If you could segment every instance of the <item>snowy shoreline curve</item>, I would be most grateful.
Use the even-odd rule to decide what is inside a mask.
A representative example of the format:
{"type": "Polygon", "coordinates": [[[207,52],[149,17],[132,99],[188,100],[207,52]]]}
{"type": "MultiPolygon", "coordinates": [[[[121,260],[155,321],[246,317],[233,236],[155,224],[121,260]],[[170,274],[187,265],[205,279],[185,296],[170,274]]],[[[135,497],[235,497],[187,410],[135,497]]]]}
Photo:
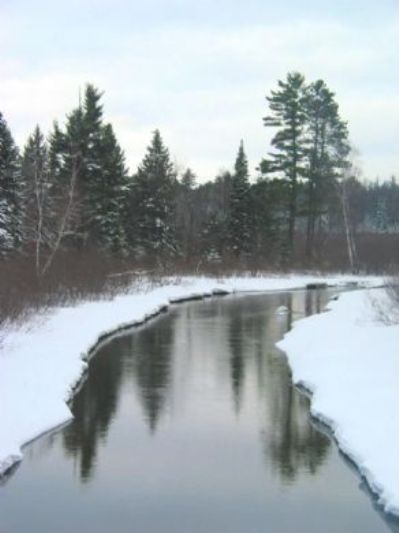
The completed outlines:
{"type": "Polygon", "coordinates": [[[385,512],[399,515],[399,415],[398,411],[399,397],[398,377],[399,373],[399,324],[390,324],[380,318],[382,309],[386,320],[391,305],[384,289],[375,289],[344,293],[335,301],[330,302],[326,308],[327,312],[297,321],[293,327],[277,345],[287,356],[292,372],[293,382],[310,392],[312,415],[329,427],[341,451],[350,458],[366,481],[385,512]]]}
{"type": "Polygon", "coordinates": [[[66,423],[73,418],[67,403],[87,370],[89,355],[104,338],[126,328],[138,325],[165,310],[172,304],[190,299],[227,293],[262,292],[301,289],[312,283],[326,283],[331,286],[341,286],[353,282],[363,286],[376,286],[382,283],[382,278],[343,275],[337,276],[293,276],[239,277],[219,279],[192,277],[181,278],[155,288],[144,285],[140,291],[118,296],[113,299],[79,303],[75,306],[55,308],[19,327],[0,332],[3,336],[0,352],[0,476],[5,474],[13,465],[22,459],[22,447],[41,435],[66,423]]]}

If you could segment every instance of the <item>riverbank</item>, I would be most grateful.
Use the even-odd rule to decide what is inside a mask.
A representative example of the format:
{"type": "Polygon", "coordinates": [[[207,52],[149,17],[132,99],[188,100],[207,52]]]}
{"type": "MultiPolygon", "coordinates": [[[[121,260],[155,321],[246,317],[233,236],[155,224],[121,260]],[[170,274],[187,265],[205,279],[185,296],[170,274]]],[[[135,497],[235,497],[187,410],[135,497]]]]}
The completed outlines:
{"type": "Polygon", "coordinates": [[[287,354],[295,383],[304,387],[311,393],[311,414],[329,426],[340,448],[355,464],[368,483],[384,510],[393,514],[399,514],[399,414],[398,410],[399,400],[398,378],[399,374],[399,333],[398,316],[383,289],[345,293],[327,306],[328,312],[310,317],[295,323],[293,328],[277,346],[287,354]]]}
{"type": "Polygon", "coordinates": [[[153,287],[144,281],[141,288],[133,293],[121,295],[109,300],[82,303],[75,306],[50,309],[31,319],[22,326],[1,331],[2,339],[0,357],[0,473],[5,473],[11,466],[22,459],[22,446],[42,434],[69,421],[72,416],[67,402],[87,369],[88,354],[103,337],[124,328],[139,324],[168,307],[171,303],[195,297],[235,292],[289,290],[303,288],[312,283],[327,283],[331,285],[344,285],[353,281],[367,287],[382,283],[380,278],[344,276],[330,277],[306,276],[290,276],[286,277],[256,277],[220,279],[202,278],[190,278],[168,279],[163,286],[153,287]]]}

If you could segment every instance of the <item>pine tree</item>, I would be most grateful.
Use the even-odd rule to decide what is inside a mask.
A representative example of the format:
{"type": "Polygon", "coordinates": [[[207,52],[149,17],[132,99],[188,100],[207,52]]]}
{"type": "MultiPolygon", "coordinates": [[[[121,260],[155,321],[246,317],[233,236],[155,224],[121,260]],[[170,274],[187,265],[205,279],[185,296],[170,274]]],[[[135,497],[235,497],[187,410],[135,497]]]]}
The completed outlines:
{"type": "Polygon", "coordinates": [[[104,201],[104,194],[106,194],[106,184],[103,173],[103,166],[105,154],[103,150],[103,108],[100,102],[102,95],[93,85],[88,84],[85,90],[83,108],[83,127],[84,137],[83,160],[81,180],[81,184],[83,192],[83,225],[86,239],[97,244],[101,244],[101,218],[104,214],[100,206],[104,201]]]}
{"type": "Polygon", "coordinates": [[[125,230],[125,221],[126,201],[130,187],[130,182],[125,164],[125,157],[116,139],[112,126],[108,124],[102,128],[101,149],[101,181],[91,193],[90,202],[94,204],[92,208],[92,221],[98,243],[107,250],[114,252],[127,251],[127,242],[125,230]]]}
{"type": "Polygon", "coordinates": [[[377,232],[386,233],[388,229],[388,212],[386,203],[383,198],[380,198],[377,204],[377,207],[375,215],[375,220],[376,228],[377,232]]]}
{"type": "Polygon", "coordinates": [[[176,201],[176,227],[177,239],[181,248],[182,255],[187,261],[191,259],[196,245],[195,241],[194,214],[195,209],[194,196],[194,190],[196,183],[196,177],[193,171],[189,167],[183,174],[177,188],[176,201]]]}
{"type": "Polygon", "coordinates": [[[54,239],[65,245],[82,246],[87,239],[85,231],[85,219],[83,206],[85,193],[83,184],[85,148],[84,113],[80,106],[67,115],[66,124],[63,131],[56,121],[49,138],[49,170],[53,184],[55,207],[60,224],[56,231],[59,235],[54,239]]]}
{"type": "Polygon", "coordinates": [[[200,245],[202,256],[208,263],[215,264],[220,263],[222,259],[224,250],[225,222],[223,215],[217,212],[214,212],[209,215],[204,223],[200,233],[200,245]]]}
{"type": "Polygon", "coordinates": [[[161,261],[176,254],[177,248],[175,229],[175,207],[176,173],[173,165],[170,160],[169,151],[164,145],[159,131],[155,130],[151,143],[147,149],[147,152],[134,177],[130,202],[129,239],[137,254],[161,261]]]}
{"type": "Polygon", "coordinates": [[[66,141],[65,136],[56,120],[53,124],[53,129],[49,136],[48,141],[48,149],[49,171],[55,181],[60,181],[63,168],[64,164],[64,156],[66,149],[66,141]]]}
{"type": "Polygon", "coordinates": [[[231,172],[225,171],[217,176],[214,182],[209,182],[198,187],[195,191],[195,214],[198,239],[200,244],[199,248],[202,259],[212,263],[216,263],[220,262],[225,254],[227,239],[227,227],[232,179],[231,172]]]}
{"type": "Polygon", "coordinates": [[[318,80],[306,87],[303,101],[306,123],[304,140],[306,168],[307,188],[306,214],[307,218],[306,243],[306,254],[309,260],[313,257],[316,222],[326,211],[328,198],[334,195],[337,185],[337,180],[348,165],[347,158],[349,151],[347,125],[340,119],[338,106],[334,99],[334,95],[322,80],[318,80]]]}
{"type": "Polygon", "coordinates": [[[248,163],[244,149],[243,141],[241,141],[235,163],[235,170],[231,180],[230,196],[228,220],[228,228],[227,232],[229,248],[235,257],[240,257],[244,255],[248,255],[251,250],[251,242],[253,225],[252,220],[251,204],[250,187],[248,169],[248,163]]]}
{"type": "Polygon", "coordinates": [[[21,245],[22,239],[21,226],[22,204],[22,186],[20,178],[20,162],[18,150],[7,124],[2,114],[0,112],[0,255],[17,249],[21,245]]]}
{"type": "Polygon", "coordinates": [[[286,81],[278,81],[278,89],[271,92],[271,96],[267,97],[271,114],[264,118],[264,126],[277,128],[277,131],[272,139],[271,143],[274,149],[269,158],[262,161],[260,167],[262,174],[280,177],[287,181],[290,191],[288,203],[287,261],[291,258],[293,253],[295,229],[297,214],[297,194],[298,182],[304,173],[302,164],[304,158],[303,137],[305,118],[303,106],[304,77],[299,73],[294,72],[287,75],[286,81]]]}
{"type": "Polygon", "coordinates": [[[196,176],[193,171],[189,168],[187,168],[185,172],[183,174],[181,178],[181,185],[187,190],[191,190],[195,188],[196,184],[196,176]]]}
{"type": "Polygon", "coordinates": [[[124,220],[125,198],[127,194],[128,180],[123,153],[117,141],[111,125],[103,123],[103,108],[101,103],[102,93],[89,83],[85,89],[83,102],[68,115],[65,130],[63,132],[56,123],[50,141],[50,167],[61,188],[70,187],[72,175],[76,180],[73,192],[73,200],[68,233],[73,233],[73,243],[80,246],[93,246],[114,252],[123,251],[126,247],[124,220]]]}
{"type": "Polygon", "coordinates": [[[254,232],[255,250],[258,260],[266,260],[268,265],[274,264],[287,256],[287,240],[286,235],[282,233],[281,228],[287,228],[287,205],[290,192],[288,183],[284,180],[275,178],[271,179],[259,178],[251,189],[253,218],[254,220],[254,232]]]}

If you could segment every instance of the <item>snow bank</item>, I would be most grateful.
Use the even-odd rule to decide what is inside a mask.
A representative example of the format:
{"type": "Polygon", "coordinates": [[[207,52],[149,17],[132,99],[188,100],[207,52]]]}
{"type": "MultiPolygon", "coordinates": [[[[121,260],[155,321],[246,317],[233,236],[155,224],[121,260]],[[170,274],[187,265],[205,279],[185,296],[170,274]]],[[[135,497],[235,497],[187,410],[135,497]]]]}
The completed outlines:
{"type": "MultiPolygon", "coordinates": [[[[66,403],[87,368],[87,354],[103,336],[145,320],[173,302],[182,301],[189,297],[239,291],[262,291],[285,290],[303,287],[310,283],[344,284],[353,281],[368,284],[381,283],[381,279],[344,276],[326,279],[307,276],[286,277],[209,279],[205,278],[184,278],[157,288],[143,286],[141,291],[117,297],[112,300],[83,303],[73,307],[57,308],[37,317],[18,330],[2,332],[4,337],[0,348],[0,475],[22,458],[21,446],[47,431],[67,422],[72,415],[66,403]]],[[[295,329],[296,334],[301,330],[295,329]]]]}
{"type": "Polygon", "coordinates": [[[332,430],[340,448],[354,461],[374,492],[378,495],[380,503],[387,512],[399,514],[399,325],[390,325],[381,320],[381,309],[389,310],[389,301],[383,289],[345,293],[328,305],[328,312],[301,320],[295,323],[293,328],[277,346],[287,353],[295,383],[305,386],[312,394],[311,410],[313,415],[328,424],[332,430]]]}

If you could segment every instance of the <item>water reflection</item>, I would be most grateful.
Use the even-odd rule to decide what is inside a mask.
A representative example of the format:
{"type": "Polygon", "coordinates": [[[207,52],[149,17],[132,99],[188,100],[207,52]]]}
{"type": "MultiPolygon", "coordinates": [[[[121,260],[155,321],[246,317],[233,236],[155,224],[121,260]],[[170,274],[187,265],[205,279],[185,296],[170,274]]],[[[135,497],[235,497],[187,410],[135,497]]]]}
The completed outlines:
{"type": "MultiPolygon", "coordinates": [[[[261,384],[262,389],[267,392],[267,403],[269,412],[268,421],[272,427],[262,428],[265,456],[271,458],[271,463],[279,472],[283,481],[292,483],[300,470],[304,469],[313,475],[322,464],[327,455],[331,442],[329,438],[319,431],[315,427],[309,420],[309,400],[293,386],[289,367],[279,359],[267,358],[268,363],[265,367],[266,376],[261,384]]],[[[308,316],[321,312],[326,302],[325,292],[318,290],[306,290],[304,298],[298,297],[298,293],[289,293],[283,296],[282,301],[288,310],[286,320],[286,332],[292,327],[292,321],[299,316],[308,316]],[[304,301],[304,310],[300,307],[304,301]]]]}
{"type": "Polygon", "coordinates": [[[170,393],[169,387],[171,370],[171,356],[172,342],[174,334],[174,323],[175,315],[173,314],[166,319],[158,321],[158,327],[146,327],[132,336],[133,374],[136,386],[144,414],[144,418],[147,423],[151,433],[155,432],[160,417],[164,408],[167,398],[170,393]]]}
{"type": "Polygon", "coordinates": [[[245,355],[244,351],[245,337],[245,327],[243,315],[241,312],[233,312],[228,324],[229,334],[230,358],[230,371],[231,385],[233,397],[234,409],[237,414],[239,413],[242,399],[242,391],[245,372],[245,355]]]}
{"type": "Polygon", "coordinates": [[[80,478],[85,482],[90,479],[95,463],[97,448],[100,441],[105,443],[110,424],[117,409],[123,368],[121,358],[126,351],[126,346],[131,344],[129,338],[119,338],[102,348],[101,356],[92,360],[90,366],[90,377],[78,394],[75,399],[72,410],[75,418],[73,424],[68,425],[63,432],[63,442],[65,450],[70,456],[74,457],[76,462],[79,466],[80,478]]]}
{"type": "Polygon", "coordinates": [[[303,469],[314,475],[323,463],[331,443],[329,439],[314,428],[308,419],[308,401],[297,392],[292,386],[288,385],[285,391],[276,396],[271,406],[272,412],[272,430],[261,430],[264,442],[264,451],[266,458],[270,457],[272,465],[277,469],[283,480],[292,483],[298,474],[303,469]]]}
{"type": "Polygon", "coordinates": [[[235,410],[238,410],[241,403],[243,384],[247,364],[256,379],[259,397],[263,397],[262,406],[261,435],[265,462],[281,475],[282,480],[292,483],[302,469],[314,475],[323,462],[331,443],[330,439],[318,431],[309,421],[309,400],[292,386],[290,371],[283,355],[276,352],[274,344],[291,327],[293,319],[301,315],[309,315],[321,310],[323,303],[322,293],[316,290],[306,291],[305,298],[300,293],[289,293],[276,296],[278,306],[287,308],[287,312],[276,317],[274,309],[267,313],[262,308],[249,312],[240,306],[233,307],[229,314],[230,319],[229,324],[230,371],[235,410]]]}
{"type": "Polygon", "coordinates": [[[251,301],[248,309],[241,300],[232,300],[228,303],[192,304],[157,319],[156,325],[147,325],[130,335],[118,338],[102,348],[90,365],[90,377],[73,402],[74,422],[63,431],[63,441],[66,452],[75,459],[82,481],[86,482],[90,479],[96,464],[98,443],[105,443],[111,423],[117,411],[122,379],[131,385],[142,409],[142,416],[151,434],[155,434],[159,420],[167,405],[179,403],[179,388],[172,378],[172,365],[193,366],[189,359],[194,347],[203,345],[206,352],[218,345],[229,366],[228,373],[221,368],[215,373],[221,391],[227,375],[230,385],[233,412],[240,417],[245,385],[256,383],[256,392],[260,401],[258,410],[261,414],[259,424],[265,463],[280,473],[283,480],[292,482],[303,467],[313,474],[322,463],[331,441],[315,429],[308,419],[308,401],[292,387],[289,369],[282,355],[277,354],[274,344],[290,328],[295,315],[316,313],[322,306],[322,294],[318,291],[307,291],[305,298],[301,294],[285,293],[274,296],[275,306],[265,309],[263,301],[251,301]],[[288,312],[280,317],[275,316],[276,306],[287,306],[288,312]],[[207,337],[203,337],[205,328],[207,337]]]}
{"type": "Polygon", "coordinates": [[[306,290],[305,293],[305,316],[309,316],[316,313],[320,313],[323,309],[325,303],[323,297],[324,291],[318,290],[306,290]]]}
{"type": "Polygon", "coordinates": [[[150,531],[154,533],[236,533],[266,531],[281,532],[304,531],[308,533],[361,531],[367,533],[397,529],[396,521],[382,521],[357,486],[357,479],[343,464],[329,438],[309,421],[309,401],[292,386],[290,371],[284,355],[274,346],[296,319],[320,311],[330,296],[326,291],[308,291],[210,300],[177,306],[151,323],[102,347],[90,364],[89,379],[73,401],[74,421],[60,432],[44,437],[28,448],[23,462],[14,478],[1,489],[0,508],[1,528],[10,533],[28,530],[32,533],[47,531],[100,533],[114,530],[120,533],[150,531]],[[275,311],[282,305],[288,312],[279,316],[275,311]]]}

